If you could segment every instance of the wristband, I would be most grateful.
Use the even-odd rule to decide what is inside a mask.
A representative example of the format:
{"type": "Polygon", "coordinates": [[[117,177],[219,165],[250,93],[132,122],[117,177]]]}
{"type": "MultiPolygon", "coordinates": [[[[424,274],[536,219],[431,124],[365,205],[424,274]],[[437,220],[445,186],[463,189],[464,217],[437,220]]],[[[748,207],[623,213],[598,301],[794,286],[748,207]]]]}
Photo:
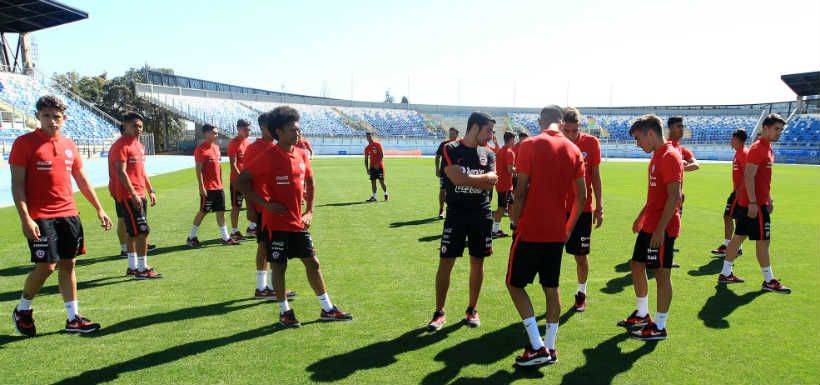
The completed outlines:
{"type": "Polygon", "coordinates": [[[149,191],[151,193],[155,193],[155,191],[152,187],[149,191]]]}

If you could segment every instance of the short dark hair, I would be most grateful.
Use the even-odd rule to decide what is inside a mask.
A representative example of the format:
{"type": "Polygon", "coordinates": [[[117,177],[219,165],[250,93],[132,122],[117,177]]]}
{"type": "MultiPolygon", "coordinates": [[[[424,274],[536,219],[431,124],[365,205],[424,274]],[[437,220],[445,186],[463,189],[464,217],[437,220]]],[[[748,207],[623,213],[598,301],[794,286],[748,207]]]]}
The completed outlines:
{"type": "Polygon", "coordinates": [[[267,126],[267,118],[268,112],[264,112],[259,115],[257,120],[258,124],[260,127],[267,126]]]}
{"type": "Polygon", "coordinates": [[[206,123],[202,125],[201,130],[203,134],[214,131],[217,128],[213,125],[208,123],[206,123]]]}
{"type": "Polygon", "coordinates": [[[58,97],[54,95],[46,95],[39,98],[36,103],[35,107],[38,112],[45,108],[53,108],[58,110],[63,113],[67,108],[66,104],[58,97]]]}
{"type": "Polygon", "coordinates": [[[739,129],[734,130],[732,134],[732,137],[737,138],[744,142],[747,140],[748,136],[746,130],[742,128],[737,128],[739,129]]]}
{"type": "Polygon", "coordinates": [[[635,132],[647,133],[649,130],[653,131],[660,137],[662,137],[662,123],[660,119],[656,115],[652,114],[647,114],[638,118],[632,125],[629,131],[630,136],[635,132]]]}
{"type": "Polygon", "coordinates": [[[134,111],[127,111],[123,116],[122,122],[118,127],[121,134],[124,133],[125,127],[124,127],[126,123],[137,120],[144,121],[144,117],[140,114],[134,111]]]}
{"type": "Polygon", "coordinates": [[[519,131],[518,134],[519,139],[529,137],[529,134],[525,131],[519,131]]]}
{"type": "Polygon", "coordinates": [[[514,133],[510,131],[506,131],[505,133],[504,131],[503,138],[504,142],[510,142],[514,140],[516,136],[515,133],[514,133]]]}
{"type": "Polygon", "coordinates": [[[560,107],[556,105],[549,105],[542,108],[539,115],[539,120],[545,124],[550,125],[554,123],[559,123],[563,120],[564,110],[560,107]]]}
{"type": "Polygon", "coordinates": [[[671,127],[672,125],[680,123],[681,125],[683,122],[683,117],[681,116],[671,116],[673,117],[669,117],[667,121],[667,127],[671,127]]]}
{"type": "Polygon", "coordinates": [[[580,122],[581,114],[577,108],[573,107],[566,107],[563,112],[563,118],[564,122],[577,124],[580,122]]]}
{"type": "Polygon", "coordinates": [[[775,113],[771,113],[763,120],[762,125],[763,126],[771,126],[776,123],[781,123],[785,125],[786,121],[783,119],[781,115],[775,113]]]}
{"type": "Polygon", "coordinates": [[[491,122],[496,124],[496,121],[489,113],[477,111],[472,113],[468,119],[467,126],[467,131],[469,131],[472,126],[476,124],[480,127],[484,126],[491,122]]]}
{"type": "Polygon", "coordinates": [[[450,127],[449,130],[450,132],[454,132],[458,134],[459,132],[459,130],[458,129],[454,127],[450,127]]]}
{"type": "Polygon", "coordinates": [[[251,124],[248,120],[244,119],[238,119],[236,125],[237,128],[242,127],[249,127],[251,124]]]}
{"type": "Polygon", "coordinates": [[[278,140],[279,138],[275,131],[280,128],[290,123],[299,121],[300,117],[299,112],[295,109],[289,106],[279,106],[267,113],[267,123],[268,129],[274,138],[278,140]]]}

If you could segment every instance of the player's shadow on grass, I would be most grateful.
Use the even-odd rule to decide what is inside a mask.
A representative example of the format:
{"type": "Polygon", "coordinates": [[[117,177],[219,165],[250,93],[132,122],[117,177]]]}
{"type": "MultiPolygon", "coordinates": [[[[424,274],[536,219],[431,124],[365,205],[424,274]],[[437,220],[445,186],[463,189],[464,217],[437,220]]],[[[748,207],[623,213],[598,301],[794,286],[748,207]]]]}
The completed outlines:
{"type": "Polygon", "coordinates": [[[440,221],[439,217],[431,217],[429,218],[419,219],[415,220],[400,222],[394,222],[390,224],[390,228],[395,228],[407,226],[423,225],[424,224],[440,221]]]}
{"type": "Polygon", "coordinates": [[[463,326],[463,323],[454,323],[435,332],[428,332],[424,329],[415,329],[405,333],[398,337],[391,340],[374,343],[346,353],[324,358],[308,366],[306,370],[311,373],[310,380],[318,382],[330,382],[344,379],[358,371],[386,367],[397,362],[397,355],[428,347],[447,338],[448,334],[463,326]]]}
{"type": "Polygon", "coordinates": [[[257,300],[236,306],[232,305],[252,300],[244,299],[238,299],[223,302],[174,310],[162,313],[158,313],[140,317],[132,318],[109,326],[105,326],[96,333],[82,334],[83,337],[95,338],[127,331],[133,331],[133,330],[158,324],[188,320],[198,318],[221,315],[236,311],[242,310],[263,304],[266,302],[257,300]]]}
{"type": "MultiPolygon", "coordinates": [[[[121,283],[133,281],[133,278],[119,277],[105,277],[97,279],[85,281],[77,281],[77,287],[78,291],[121,283]]],[[[14,291],[0,293],[0,302],[5,301],[9,301],[20,300],[21,292],[19,289],[14,291]]],[[[58,294],[60,292],[57,284],[50,286],[45,286],[39,291],[38,296],[58,294]]],[[[55,283],[57,280],[57,272],[52,274],[55,283]]]]}
{"type": "Polygon", "coordinates": [[[717,284],[715,294],[708,299],[698,314],[698,318],[702,320],[705,326],[712,328],[721,329],[730,327],[729,322],[725,318],[738,308],[751,302],[764,293],[762,290],[748,292],[742,295],[738,295],[728,288],[726,284],[717,284]]]}
{"type": "MultiPolygon", "coordinates": [[[[185,244],[171,246],[159,247],[149,252],[149,256],[153,256],[170,253],[181,251],[192,250],[197,250],[185,244]]],[[[201,242],[201,248],[210,247],[219,245],[222,246],[222,239],[218,238],[207,240],[201,242]]]]}
{"type": "MultiPolygon", "coordinates": [[[[150,353],[125,361],[107,366],[99,369],[89,370],[76,376],[64,379],[56,383],[69,385],[78,384],[97,384],[117,380],[122,373],[135,372],[176,361],[231,344],[263,337],[287,329],[277,324],[273,324],[231,335],[177,345],[161,351],[150,353]]],[[[305,326],[318,321],[301,323],[305,326]]]]}
{"type": "Polygon", "coordinates": [[[441,234],[436,234],[438,235],[434,235],[422,237],[417,240],[420,242],[431,242],[439,240],[443,237],[442,236],[441,234]]]}
{"type": "Polygon", "coordinates": [[[716,275],[720,273],[722,269],[724,259],[721,257],[714,257],[706,264],[701,266],[696,270],[690,270],[687,275],[694,276],[705,276],[716,275]]]}
{"type": "Polygon", "coordinates": [[[346,202],[330,203],[318,205],[318,207],[342,207],[356,205],[367,204],[372,202],[360,201],[356,201],[354,202],[346,202]]]}
{"type": "MultiPolygon", "coordinates": [[[[623,276],[611,279],[606,282],[606,286],[599,291],[608,294],[616,294],[622,292],[627,287],[633,285],[632,280],[631,273],[629,269],[629,262],[615,266],[615,271],[618,272],[624,271],[629,273],[623,276]],[[627,267],[624,269],[624,265],[627,267]]],[[[647,278],[651,280],[654,278],[654,270],[650,269],[647,269],[647,278]]]]}
{"type": "Polygon", "coordinates": [[[461,377],[450,383],[450,385],[470,385],[479,384],[496,385],[501,384],[505,385],[510,384],[520,379],[540,379],[544,377],[544,375],[540,370],[522,369],[515,369],[511,371],[500,370],[487,377],[461,377]]]}
{"type": "MultiPolygon", "coordinates": [[[[34,266],[32,263],[27,265],[21,265],[0,269],[0,277],[9,277],[29,274],[33,270],[34,266]]],[[[77,257],[75,261],[75,266],[86,266],[98,263],[112,261],[121,259],[118,254],[111,256],[105,256],[90,258],[77,257]]]]}
{"type": "Polygon", "coordinates": [[[582,350],[586,360],[585,364],[564,375],[560,383],[565,384],[611,384],[614,377],[631,369],[635,362],[642,357],[652,352],[656,347],[659,341],[635,342],[640,344],[640,347],[625,354],[618,345],[628,339],[627,333],[621,333],[610,338],[593,348],[582,350]]]}

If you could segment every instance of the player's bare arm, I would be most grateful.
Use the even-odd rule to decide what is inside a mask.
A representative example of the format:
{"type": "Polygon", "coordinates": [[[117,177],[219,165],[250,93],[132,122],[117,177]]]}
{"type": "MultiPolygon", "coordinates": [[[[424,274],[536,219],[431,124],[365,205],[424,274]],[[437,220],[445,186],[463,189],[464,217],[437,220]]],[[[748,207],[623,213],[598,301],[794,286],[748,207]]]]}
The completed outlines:
{"type": "Polygon", "coordinates": [[[104,210],[96,195],[96,194],[83,169],[81,168],[74,168],[72,171],[72,175],[80,191],[87,200],[89,201],[96,211],[102,227],[107,231],[112,228],[112,222],[104,210]]]}
{"type": "Polygon", "coordinates": [[[681,199],[681,183],[676,181],[667,184],[667,198],[665,202],[662,215],[654,231],[650,240],[650,247],[656,249],[660,247],[664,239],[666,228],[680,203],[681,199]]]}

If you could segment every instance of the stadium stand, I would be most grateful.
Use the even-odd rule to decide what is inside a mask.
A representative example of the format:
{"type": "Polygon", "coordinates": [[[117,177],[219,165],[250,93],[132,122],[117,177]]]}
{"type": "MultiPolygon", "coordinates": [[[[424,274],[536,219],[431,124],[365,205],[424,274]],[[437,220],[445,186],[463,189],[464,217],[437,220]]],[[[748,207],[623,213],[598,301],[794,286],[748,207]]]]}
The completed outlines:
{"type": "MultiPolygon", "coordinates": [[[[342,118],[331,107],[302,104],[288,104],[300,112],[300,128],[305,136],[340,136],[345,137],[359,134],[357,131],[352,129],[343,122],[342,118]]],[[[257,115],[262,112],[271,110],[283,104],[278,103],[251,101],[241,102],[247,105],[255,111],[257,115]]]]}
{"type": "MultiPolygon", "coordinates": [[[[149,100],[178,114],[201,124],[210,123],[218,127],[221,133],[229,137],[236,136],[236,123],[238,119],[245,119],[251,122],[256,122],[258,113],[234,100],[202,97],[162,94],[164,95],[148,95],[149,100]]],[[[260,134],[259,128],[253,123],[251,131],[255,136],[260,134]]]]}
{"type": "Polygon", "coordinates": [[[804,114],[800,115],[796,115],[787,125],[779,143],[784,146],[797,147],[816,147],[820,141],[820,114],[804,114]]]}
{"type": "Polygon", "coordinates": [[[420,114],[414,110],[382,109],[341,107],[338,109],[345,114],[354,118],[365,121],[376,130],[380,136],[389,137],[423,138],[436,137],[439,135],[430,132],[425,126],[431,124],[420,114]]]}

